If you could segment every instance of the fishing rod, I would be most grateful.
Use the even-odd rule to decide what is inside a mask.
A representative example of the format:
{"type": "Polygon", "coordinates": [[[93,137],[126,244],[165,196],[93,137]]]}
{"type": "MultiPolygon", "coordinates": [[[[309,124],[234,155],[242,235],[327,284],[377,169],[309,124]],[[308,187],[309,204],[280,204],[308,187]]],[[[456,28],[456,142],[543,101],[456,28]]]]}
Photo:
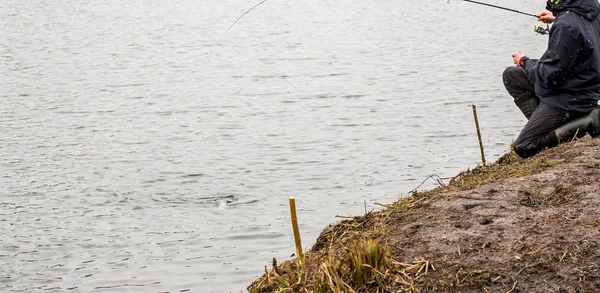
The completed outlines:
{"type": "MultiPolygon", "coordinates": [[[[529,16],[532,16],[538,18],[540,17],[537,15],[523,12],[513,9],[495,5],[481,2],[470,0],[461,0],[463,1],[481,5],[487,6],[495,8],[513,12],[529,16]]],[[[448,0],[448,4],[450,4],[450,0],[448,0]]]]}
{"type": "MultiPolygon", "coordinates": [[[[491,4],[481,2],[472,0],[461,0],[463,1],[481,5],[499,9],[516,13],[529,16],[535,17],[539,19],[539,15],[532,14],[509,8],[491,4]]],[[[549,27],[547,24],[545,28],[538,24],[534,28],[534,32],[538,33],[539,34],[545,35],[549,33],[549,27]]],[[[450,0],[448,0],[447,4],[450,4],[450,0]]]]}

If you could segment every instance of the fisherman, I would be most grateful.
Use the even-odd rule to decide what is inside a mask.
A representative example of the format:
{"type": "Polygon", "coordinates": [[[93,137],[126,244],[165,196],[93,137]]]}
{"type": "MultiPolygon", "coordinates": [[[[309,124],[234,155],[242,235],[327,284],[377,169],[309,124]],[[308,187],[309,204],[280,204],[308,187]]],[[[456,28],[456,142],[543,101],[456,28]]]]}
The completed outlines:
{"type": "Polygon", "coordinates": [[[504,71],[503,76],[504,85],[516,104],[528,120],[514,143],[514,151],[521,157],[530,157],[547,148],[555,147],[560,143],[568,141],[576,137],[583,137],[587,131],[593,138],[600,135],[600,73],[600,5],[598,0],[548,0],[546,10],[538,15],[538,20],[547,23],[553,22],[549,35],[548,48],[540,59],[531,59],[521,50],[511,56],[516,67],[511,66],[504,71]]]}

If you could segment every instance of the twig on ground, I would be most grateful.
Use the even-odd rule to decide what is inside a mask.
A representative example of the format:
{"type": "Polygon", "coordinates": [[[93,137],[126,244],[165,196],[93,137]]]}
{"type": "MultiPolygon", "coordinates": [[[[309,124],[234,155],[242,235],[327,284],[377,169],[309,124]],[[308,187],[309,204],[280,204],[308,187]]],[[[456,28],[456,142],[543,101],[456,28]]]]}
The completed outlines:
{"type": "Polygon", "coordinates": [[[512,293],[515,289],[517,284],[517,281],[514,281],[514,283],[510,291],[506,292],[508,293],[512,293]]]}
{"type": "Polygon", "coordinates": [[[445,187],[446,186],[443,182],[441,177],[436,174],[434,174],[429,176],[424,180],[415,188],[413,190],[409,191],[409,195],[410,194],[414,192],[423,185],[426,181],[430,179],[434,179],[441,187],[445,187]]]}

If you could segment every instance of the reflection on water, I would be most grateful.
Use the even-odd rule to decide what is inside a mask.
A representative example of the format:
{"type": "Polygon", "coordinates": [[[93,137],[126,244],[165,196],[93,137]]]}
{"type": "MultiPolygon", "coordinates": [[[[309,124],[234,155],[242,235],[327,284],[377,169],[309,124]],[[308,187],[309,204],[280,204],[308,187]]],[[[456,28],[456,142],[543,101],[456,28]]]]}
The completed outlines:
{"type": "MultiPolygon", "coordinates": [[[[273,258],[286,259],[294,252],[287,202],[288,196],[296,196],[303,243],[309,247],[325,224],[336,221],[335,215],[360,214],[375,201],[386,202],[404,195],[433,173],[446,178],[478,163],[480,156],[469,106],[476,102],[489,162],[504,152],[524,122],[501,86],[500,72],[511,63],[510,54],[521,48],[534,56],[543,50],[546,40],[530,33],[531,19],[459,3],[390,1],[342,1],[266,2],[227,31],[232,21],[255,2],[247,0],[165,1],[5,1],[0,2],[0,97],[0,152],[0,291],[17,292],[164,292],[239,292],[253,280],[273,258]],[[511,27],[491,33],[486,23],[492,17],[498,27],[511,27]],[[508,42],[519,39],[519,46],[508,42]]],[[[537,12],[540,3],[511,0],[504,4],[537,12]]]]}

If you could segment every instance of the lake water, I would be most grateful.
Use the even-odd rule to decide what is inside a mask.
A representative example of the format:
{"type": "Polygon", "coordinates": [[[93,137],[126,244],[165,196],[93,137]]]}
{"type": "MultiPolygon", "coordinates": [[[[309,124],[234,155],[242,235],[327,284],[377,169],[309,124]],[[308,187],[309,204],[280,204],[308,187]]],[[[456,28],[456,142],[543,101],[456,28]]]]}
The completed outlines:
{"type": "MultiPolygon", "coordinates": [[[[260,274],[273,258],[288,259],[295,250],[289,216],[288,197],[295,195],[303,243],[308,249],[326,225],[340,220],[335,215],[359,215],[378,207],[374,202],[388,203],[407,194],[433,173],[446,179],[481,162],[471,108],[476,103],[487,159],[491,163],[506,151],[525,121],[503,88],[500,73],[512,63],[511,54],[521,49],[538,58],[544,50],[548,37],[533,34],[534,18],[456,0],[427,1],[341,0],[266,1],[228,30],[235,19],[259,1],[245,0],[162,1],[156,0],[0,0],[0,292],[241,292],[260,274]]],[[[544,1],[489,0],[493,3],[536,14],[544,8],[544,1]]],[[[430,179],[421,188],[436,187],[430,179]]]]}

